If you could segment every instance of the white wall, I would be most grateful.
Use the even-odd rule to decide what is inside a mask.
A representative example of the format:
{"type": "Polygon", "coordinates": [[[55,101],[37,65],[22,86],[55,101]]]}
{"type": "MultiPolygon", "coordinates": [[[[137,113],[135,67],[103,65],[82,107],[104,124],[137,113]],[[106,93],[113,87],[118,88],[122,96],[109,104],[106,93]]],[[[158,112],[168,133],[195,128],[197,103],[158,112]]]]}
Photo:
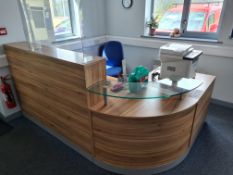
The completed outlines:
{"type": "Polygon", "coordinates": [[[0,27],[6,27],[7,29],[8,35],[4,36],[0,36],[0,56],[3,52],[2,47],[1,49],[2,44],[18,41],[24,41],[25,39],[21,17],[19,11],[18,3],[17,0],[0,0],[0,27]]]}
{"type": "Polygon", "coordinates": [[[207,56],[203,56],[200,60],[198,68],[198,71],[204,73],[211,74],[216,76],[215,88],[214,89],[213,98],[227,102],[233,103],[233,57],[231,58],[223,57],[207,56]]]}
{"type": "Polygon", "coordinates": [[[134,0],[133,2],[133,6],[129,9],[125,9],[122,7],[121,0],[106,0],[107,2],[107,9],[106,7],[107,13],[107,34],[117,36],[136,37],[140,37],[144,32],[144,24],[145,4],[145,0],[134,0]]]}
{"type": "MultiPolygon", "coordinates": [[[[121,6],[121,0],[107,0],[107,30],[108,35],[113,36],[121,36],[135,38],[139,38],[144,32],[144,22],[145,4],[145,0],[134,0],[133,7],[127,10],[121,6]]],[[[223,101],[233,103],[233,55],[229,57],[219,57],[205,55],[201,57],[198,68],[198,71],[205,73],[211,74],[217,76],[217,78],[214,90],[213,98],[223,101]]],[[[158,49],[154,49],[142,46],[141,47],[137,47],[130,45],[125,45],[124,48],[125,57],[127,60],[127,64],[130,69],[139,64],[144,65],[151,69],[153,61],[158,55],[158,49]]],[[[223,18],[223,24],[220,32],[220,36],[219,40],[223,42],[223,44],[217,44],[223,46],[233,47],[233,40],[229,40],[229,36],[233,27],[233,19],[232,15],[233,7],[233,0],[225,0],[227,4],[225,4],[226,8],[223,18]]]]}
{"type": "Polygon", "coordinates": [[[105,1],[107,0],[81,0],[81,9],[83,9],[83,16],[84,16],[83,20],[84,24],[83,23],[84,36],[88,38],[91,37],[101,36],[106,34],[106,5],[105,1]]]}
{"type": "MultiPolygon", "coordinates": [[[[21,17],[19,11],[17,0],[10,0],[4,1],[6,0],[0,0],[0,27],[6,27],[7,29],[8,34],[3,36],[0,36],[0,63],[3,65],[0,65],[0,75],[3,76],[9,74],[9,69],[6,67],[1,67],[6,65],[4,60],[5,58],[1,56],[4,52],[2,46],[3,44],[13,42],[20,41],[24,41],[25,39],[21,17]]],[[[16,97],[16,95],[14,95],[16,99],[17,105],[17,107],[12,109],[7,109],[7,108],[1,94],[0,95],[0,111],[3,116],[4,117],[8,117],[8,116],[13,114],[16,112],[20,111],[20,109],[18,101],[16,97]]],[[[11,87],[13,87],[12,81],[10,81],[11,87]]],[[[16,94],[14,88],[12,88],[14,94],[16,94]]]]}
{"type": "MultiPolygon", "coordinates": [[[[82,8],[83,18],[83,24],[82,28],[84,37],[82,40],[83,50],[84,53],[92,55],[97,55],[98,53],[98,44],[90,47],[89,40],[90,38],[102,36],[106,35],[107,30],[106,25],[106,0],[82,0],[80,4],[81,10],[82,8]]],[[[75,51],[82,51],[79,49],[75,49],[75,51]]]]}

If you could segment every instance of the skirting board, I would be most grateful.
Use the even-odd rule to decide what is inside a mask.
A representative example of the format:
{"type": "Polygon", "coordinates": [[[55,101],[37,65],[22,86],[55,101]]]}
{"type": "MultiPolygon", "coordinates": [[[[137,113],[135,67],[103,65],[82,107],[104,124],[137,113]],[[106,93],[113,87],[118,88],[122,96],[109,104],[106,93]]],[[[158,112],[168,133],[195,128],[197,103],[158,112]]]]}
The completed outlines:
{"type": "Polygon", "coordinates": [[[0,68],[2,68],[8,66],[8,62],[5,55],[3,54],[4,55],[0,55],[0,68]]]}
{"type": "Polygon", "coordinates": [[[193,145],[190,147],[186,154],[185,154],[177,160],[174,162],[173,162],[170,164],[159,167],[147,169],[126,169],[115,167],[114,167],[103,162],[97,160],[91,155],[83,151],[78,146],[73,144],[68,140],[62,136],[56,133],[49,128],[45,126],[40,122],[29,115],[27,113],[23,112],[23,116],[25,117],[43,129],[53,136],[55,137],[66,145],[71,148],[82,156],[90,161],[99,167],[100,167],[111,172],[128,175],[150,175],[163,172],[173,168],[180,164],[187,156],[189,153],[193,145]]]}
{"type": "Polygon", "coordinates": [[[216,99],[211,99],[211,103],[214,104],[215,104],[225,107],[232,108],[233,110],[233,103],[231,103],[223,101],[216,99]]]}
{"type": "Polygon", "coordinates": [[[17,112],[13,114],[6,117],[5,117],[1,114],[0,113],[0,118],[6,122],[8,123],[22,116],[22,112],[20,111],[18,112],[17,112]]]}

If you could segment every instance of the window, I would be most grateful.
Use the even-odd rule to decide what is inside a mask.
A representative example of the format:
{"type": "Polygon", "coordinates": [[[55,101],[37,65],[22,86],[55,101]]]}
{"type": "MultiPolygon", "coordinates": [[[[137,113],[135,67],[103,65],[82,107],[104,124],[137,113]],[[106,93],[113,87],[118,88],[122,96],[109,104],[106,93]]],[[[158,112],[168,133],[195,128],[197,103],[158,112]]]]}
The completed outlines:
{"type": "Polygon", "coordinates": [[[73,35],[72,26],[71,16],[70,5],[70,0],[50,0],[51,6],[52,20],[54,32],[56,37],[63,36],[71,36],[73,35]]]}
{"type": "Polygon", "coordinates": [[[80,16],[76,0],[20,0],[21,5],[25,19],[25,24],[27,29],[28,37],[32,40],[45,40],[54,41],[62,39],[66,39],[72,37],[81,37],[80,19],[79,16],[80,16]]]}
{"type": "Polygon", "coordinates": [[[175,1],[169,0],[155,0],[151,2],[153,2],[152,11],[152,16],[157,18],[157,19],[159,22],[158,31],[161,32],[170,32],[175,28],[180,28],[180,26],[182,18],[183,4],[184,2],[180,0],[173,0],[175,1]]]}
{"type": "Polygon", "coordinates": [[[217,35],[220,24],[220,20],[223,7],[224,0],[147,0],[146,11],[146,20],[150,19],[151,17],[156,18],[159,24],[158,26],[157,33],[159,35],[167,35],[171,32],[176,28],[180,29],[181,36],[197,38],[216,39],[217,35]]]}

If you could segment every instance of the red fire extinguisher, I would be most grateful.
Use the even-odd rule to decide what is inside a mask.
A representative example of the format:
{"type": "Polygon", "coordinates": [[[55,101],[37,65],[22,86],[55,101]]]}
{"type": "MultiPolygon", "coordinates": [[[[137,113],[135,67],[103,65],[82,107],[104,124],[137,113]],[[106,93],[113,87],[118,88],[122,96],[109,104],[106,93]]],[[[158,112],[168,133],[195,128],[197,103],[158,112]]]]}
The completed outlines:
{"type": "Polygon", "coordinates": [[[5,81],[9,80],[8,76],[10,75],[5,75],[7,76],[2,76],[0,77],[1,79],[1,92],[2,92],[5,103],[8,108],[11,109],[15,107],[16,107],[16,103],[14,97],[13,92],[12,92],[10,84],[5,81]]]}

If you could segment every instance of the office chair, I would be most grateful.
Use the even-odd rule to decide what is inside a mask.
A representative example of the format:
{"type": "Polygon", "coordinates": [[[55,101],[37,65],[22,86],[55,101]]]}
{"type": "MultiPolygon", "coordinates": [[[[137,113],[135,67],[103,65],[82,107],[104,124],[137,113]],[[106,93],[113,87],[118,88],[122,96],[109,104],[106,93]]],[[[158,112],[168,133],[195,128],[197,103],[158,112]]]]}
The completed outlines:
{"type": "Polygon", "coordinates": [[[110,41],[100,46],[99,55],[105,58],[106,58],[106,68],[107,74],[108,76],[117,77],[122,73],[122,69],[123,51],[122,45],[120,42],[116,41],[110,41]]]}

